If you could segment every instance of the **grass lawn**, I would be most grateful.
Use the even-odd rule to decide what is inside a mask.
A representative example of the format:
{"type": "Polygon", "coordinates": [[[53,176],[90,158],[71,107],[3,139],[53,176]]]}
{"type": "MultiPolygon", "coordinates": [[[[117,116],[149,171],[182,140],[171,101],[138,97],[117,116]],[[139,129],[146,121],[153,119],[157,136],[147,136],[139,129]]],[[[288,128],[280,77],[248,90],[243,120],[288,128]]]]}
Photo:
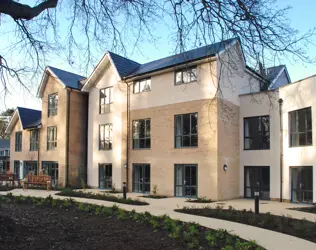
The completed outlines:
{"type": "Polygon", "coordinates": [[[240,210],[236,210],[231,207],[228,209],[224,209],[220,207],[214,208],[209,207],[199,208],[194,208],[184,207],[184,208],[174,210],[177,212],[208,217],[231,221],[249,225],[258,227],[294,236],[311,241],[316,243],[316,223],[304,219],[302,220],[292,218],[284,216],[279,216],[268,213],[262,214],[256,214],[252,211],[240,210]]]}
{"type": "Polygon", "coordinates": [[[167,216],[156,217],[147,212],[143,213],[130,212],[120,209],[116,206],[107,207],[76,202],[70,199],[62,200],[56,200],[51,197],[43,198],[28,197],[7,195],[8,196],[0,196],[0,245],[2,250],[13,249],[114,249],[120,250],[145,249],[164,249],[168,250],[199,249],[255,250],[264,249],[251,242],[247,242],[223,230],[211,230],[192,223],[185,223],[174,220],[167,216]]]}

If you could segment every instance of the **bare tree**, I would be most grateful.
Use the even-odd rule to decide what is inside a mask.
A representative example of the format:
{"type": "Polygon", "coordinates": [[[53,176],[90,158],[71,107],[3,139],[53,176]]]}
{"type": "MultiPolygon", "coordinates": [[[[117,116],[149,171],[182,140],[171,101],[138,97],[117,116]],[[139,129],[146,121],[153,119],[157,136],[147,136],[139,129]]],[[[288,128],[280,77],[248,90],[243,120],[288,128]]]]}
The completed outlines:
{"type": "MultiPolygon", "coordinates": [[[[1,21],[0,25],[1,31],[5,34],[11,33],[14,39],[0,49],[0,78],[5,91],[10,91],[10,83],[9,79],[13,78],[25,87],[29,87],[26,83],[30,79],[29,74],[33,75],[39,72],[44,68],[47,57],[59,56],[66,51],[69,64],[86,70],[96,63],[102,53],[107,49],[111,49],[123,55],[127,53],[126,46],[132,46],[133,50],[138,49],[144,39],[155,41],[155,37],[152,33],[152,25],[163,23],[164,19],[170,20],[169,26],[175,26],[174,32],[175,52],[182,52],[190,47],[200,46],[234,37],[238,37],[243,48],[243,53],[249,64],[258,69],[258,60],[272,66],[281,58],[298,59],[308,63],[312,62],[304,50],[309,42],[309,38],[314,35],[314,29],[301,35],[288,24],[287,13],[290,7],[278,8],[274,0],[168,0],[164,1],[142,0],[120,0],[116,1],[98,0],[91,1],[79,0],[60,1],[56,0],[41,0],[33,7],[16,1],[8,0],[2,0],[0,4],[1,21]],[[12,59],[18,55],[22,59],[17,62],[12,59]]],[[[229,65],[230,71],[235,69],[229,65]]]]}

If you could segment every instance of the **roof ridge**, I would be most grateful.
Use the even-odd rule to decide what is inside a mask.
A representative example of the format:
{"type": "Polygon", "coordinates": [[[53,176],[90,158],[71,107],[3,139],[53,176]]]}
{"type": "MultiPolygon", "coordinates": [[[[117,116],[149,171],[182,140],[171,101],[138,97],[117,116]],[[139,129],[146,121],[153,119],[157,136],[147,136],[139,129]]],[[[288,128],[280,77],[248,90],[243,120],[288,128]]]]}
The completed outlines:
{"type": "Polygon", "coordinates": [[[42,110],[34,109],[28,108],[17,106],[17,109],[25,109],[29,110],[42,112],[42,110]]]}

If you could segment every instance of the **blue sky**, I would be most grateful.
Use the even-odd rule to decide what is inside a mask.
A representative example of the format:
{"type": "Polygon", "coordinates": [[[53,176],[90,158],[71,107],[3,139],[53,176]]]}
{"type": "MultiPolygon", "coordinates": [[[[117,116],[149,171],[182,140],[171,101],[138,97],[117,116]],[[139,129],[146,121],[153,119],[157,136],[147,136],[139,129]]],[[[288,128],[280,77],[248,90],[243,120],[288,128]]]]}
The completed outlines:
{"type": "MultiPolygon", "coordinates": [[[[145,41],[141,42],[142,51],[136,51],[132,54],[130,54],[131,48],[127,48],[127,56],[132,59],[140,63],[143,63],[174,54],[175,49],[175,45],[171,35],[172,27],[167,23],[154,26],[153,33],[157,38],[157,42],[153,43],[149,41],[145,41]]],[[[306,0],[302,1],[292,0],[280,0],[276,3],[281,7],[289,5],[293,8],[289,11],[288,18],[291,22],[292,27],[298,30],[302,33],[306,32],[316,26],[316,20],[315,16],[316,2],[315,0],[306,0]]],[[[1,101],[0,104],[0,111],[4,110],[7,107],[13,107],[20,106],[39,109],[41,108],[41,103],[36,97],[37,85],[38,87],[40,79],[34,79],[30,85],[31,86],[31,93],[28,93],[20,87],[16,85],[11,94],[7,95],[4,106],[3,95],[0,94],[1,101]]],[[[281,62],[287,66],[292,82],[314,74],[316,74],[316,65],[307,64],[303,64],[300,62],[291,60],[291,64],[288,60],[284,60],[281,62]]],[[[53,66],[85,75],[84,73],[75,68],[71,68],[63,57],[49,61],[48,63],[53,66]]],[[[308,48],[310,57],[316,58],[316,37],[314,37],[313,41],[315,45],[308,48]]],[[[103,55],[101,52],[97,55],[100,59],[103,55]]]]}

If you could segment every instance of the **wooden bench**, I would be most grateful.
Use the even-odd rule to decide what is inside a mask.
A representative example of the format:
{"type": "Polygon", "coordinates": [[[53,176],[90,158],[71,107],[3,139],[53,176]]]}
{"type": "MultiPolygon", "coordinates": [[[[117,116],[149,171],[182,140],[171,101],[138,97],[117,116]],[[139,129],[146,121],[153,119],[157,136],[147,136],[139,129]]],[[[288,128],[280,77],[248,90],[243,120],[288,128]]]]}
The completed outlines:
{"type": "Polygon", "coordinates": [[[47,190],[48,189],[48,185],[51,184],[51,177],[47,175],[39,175],[27,174],[26,177],[26,182],[24,184],[26,188],[29,185],[41,185],[46,186],[47,190]]]}
{"type": "Polygon", "coordinates": [[[15,174],[11,173],[8,173],[4,174],[0,174],[0,182],[5,182],[5,183],[9,182],[12,186],[15,181],[17,179],[15,178],[15,174]]]}

